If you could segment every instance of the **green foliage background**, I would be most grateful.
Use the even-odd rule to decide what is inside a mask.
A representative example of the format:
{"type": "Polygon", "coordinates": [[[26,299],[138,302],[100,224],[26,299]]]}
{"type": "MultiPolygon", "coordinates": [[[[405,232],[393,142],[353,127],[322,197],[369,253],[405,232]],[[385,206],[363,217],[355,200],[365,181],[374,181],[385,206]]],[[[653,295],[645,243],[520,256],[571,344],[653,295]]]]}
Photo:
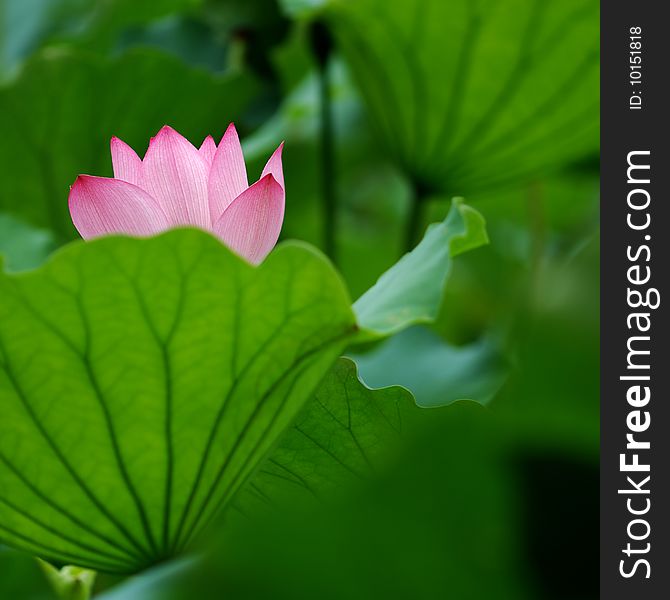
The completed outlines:
{"type": "MultiPolygon", "coordinates": [[[[250,179],[255,179],[272,150],[284,138],[287,206],[282,238],[305,240],[331,257],[354,301],[421,238],[429,223],[443,221],[456,195],[484,216],[490,244],[458,255],[437,244],[394,275],[405,282],[432,258],[446,269],[434,276],[430,308],[418,307],[410,320],[424,322],[382,341],[361,334],[332,370],[315,367],[309,391],[325,376],[313,397],[285,434],[266,439],[274,453],[232,503],[232,508],[198,540],[199,562],[185,557],[129,578],[99,574],[94,594],[111,600],[180,598],[589,598],[596,597],[599,324],[598,175],[598,2],[589,0],[0,0],[0,249],[7,273],[39,267],[50,253],[77,237],[67,213],[67,189],[79,172],[110,176],[109,138],[116,134],[142,153],[150,137],[166,122],[198,144],[209,132],[218,138],[233,120],[242,136],[250,179]],[[562,576],[561,561],[569,550],[577,567],[569,581],[562,576]],[[360,385],[358,375],[373,388],[401,384],[415,396],[397,387],[372,391],[360,385]],[[333,401],[346,392],[348,412],[333,401]]],[[[41,570],[28,555],[0,548],[0,597],[54,598],[41,570]]],[[[0,278],[1,319],[20,330],[21,302],[13,306],[16,283],[39,304],[53,304],[56,293],[39,273],[0,278]]],[[[63,302],[63,328],[86,311],[63,302]]],[[[340,286],[324,261],[310,276],[340,286]]],[[[4,343],[9,345],[46,333],[23,330],[4,343]]],[[[393,331],[388,322],[374,322],[380,304],[373,304],[372,330],[393,331]]],[[[61,268],[78,253],[76,244],[57,257],[61,268]]],[[[16,446],[12,432],[3,432],[0,449],[16,446]]],[[[291,242],[275,258],[305,251],[291,242]]],[[[364,326],[366,296],[354,305],[364,326]]],[[[338,312],[346,322],[349,307],[343,300],[338,312]]],[[[231,265],[241,268],[224,250],[216,248],[231,265]]],[[[118,293],[118,282],[100,277],[118,293]]],[[[155,482],[145,481],[147,499],[155,482]]]]}

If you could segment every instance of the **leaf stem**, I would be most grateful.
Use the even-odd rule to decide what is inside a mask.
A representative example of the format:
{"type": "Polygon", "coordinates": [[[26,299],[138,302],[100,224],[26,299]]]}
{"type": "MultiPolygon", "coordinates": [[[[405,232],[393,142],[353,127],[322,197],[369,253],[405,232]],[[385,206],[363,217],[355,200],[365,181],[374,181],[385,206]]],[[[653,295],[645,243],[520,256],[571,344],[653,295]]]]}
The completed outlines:
{"type": "Polygon", "coordinates": [[[317,22],[312,25],[310,32],[312,52],[317,62],[318,70],[320,113],[320,148],[321,170],[321,193],[323,205],[323,236],[324,250],[334,263],[337,263],[336,235],[337,227],[337,198],[335,180],[335,145],[331,88],[331,80],[329,67],[333,46],[331,34],[324,24],[317,22]]]}
{"type": "Polygon", "coordinates": [[[428,189],[416,181],[412,181],[412,191],[410,199],[410,204],[408,216],[406,223],[404,245],[404,249],[407,253],[414,248],[420,240],[424,215],[424,210],[425,202],[429,194],[428,189]]]}
{"type": "Polygon", "coordinates": [[[546,229],[544,209],[541,185],[537,182],[533,182],[528,186],[527,197],[527,208],[531,237],[530,262],[530,294],[534,301],[541,272],[546,243],[546,229]]]}

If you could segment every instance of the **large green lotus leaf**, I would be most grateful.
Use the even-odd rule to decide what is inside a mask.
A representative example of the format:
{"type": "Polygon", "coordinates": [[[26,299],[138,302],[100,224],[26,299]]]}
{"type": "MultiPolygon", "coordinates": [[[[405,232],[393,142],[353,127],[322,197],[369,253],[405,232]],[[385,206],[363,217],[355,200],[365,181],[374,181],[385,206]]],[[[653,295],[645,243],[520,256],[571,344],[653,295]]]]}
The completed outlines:
{"type": "Polygon", "coordinates": [[[598,152],[599,104],[598,92],[599,4],[593,0],[449,0],[344,0],[329,2],[323,11],[336,34],[341,48],[354,71],[383,144],[421,188],[461,195],[530,177],[563,164],[598,152]]]}
{"type": "Polygon", "coordinates": [[[0,540],[50,559],[106,571],[131,572],[178,553],[229,500],[292,421],[345,346],[356,327],[347,294],[338,275],[322,256],[302,244],[283,244],[258,268],[252,267],[207,234],[194,230],[178,230],[145,240],[115,237],[70,244],[37,271],[0,277],[0,540]]]}
{"type": "Polygon", "coordinates": [[[462,253],[488,243],[484,219],[477,211],[463,203],[462,199],[456,197],[444,222],[432,224],[417,247],[407,254],[380,277],[376,284],[357,300],[353,307],[362,331],[361,340],[365,338],[384,337],[400,331],[413,324],[433,322],[437,317],[452,264],[452,258],[462,253]]]}
{"type": "MultiPolygon", "coordinates": [[[[375,472],[391,465],[408,439],[404,434],[410,432],[423,415],[423,425],[431,420],[427,412],[418,408],[409,392],[399,386],[373,390],[363,385],[358,377],[355,364],[350,359],[340,358],[321,383],[313,397],[304,407],[292,426],[285,433],[276,447],[236,497],[231,507],[254,523],[271,511],[297,510],[301,504],[306,507],[337,497],[344,498],[354,485],[370,478],[375,472]]],[[[149,571],[103,595],[104,600],[125,600],[181,598],[188,587],[188,579],[197,575],[203,561],[183,559],[149,571]]]]}
{"type": "MultiPolygon", "coordinates": [[[[368,389],[359,381],[355,365],[350,359],[340,358],[321,383],[313,397],[304,407],[292,426],[285,433],[278,444],[249,481],[239,492],[231,505],[232,517],[240,513],[253,522],[272,511],[294,510],[302,504],[306,507],[339,497],[345,497],[354,485],[370,478],[376,471],[390,465],[407,439],[403,434],[424,412],[416,406],[410,393],[399,386],[376,390],[368,389]]],[[[185,590],[184,581],[200,568],[200,561],[181,560],[150,571],[102,595],[110,600],[126,600],[183,597],[174,590],[185,590]]]]}
{"type": "Polygon", "coordinates": [[[355,363],[349,359],[341,358],[324,379],[311,400],[305,406],[294,424],[282,437],[279,444],[239,495],[234,505],[245,514],[251,514],[268,502],[275,506],[290,505],[307,500],[324,500],[349,488],[351,483],[366,479],[391,458],[399,446],[402,434],[422,412],[416,405],[410,391],[398,386],[374,390],[365,386],[359,379],[355,363]]]}
{"type": "Polygon", "coordinates": [[[176,59],[152,51],[134,51],[112,61],[60,50],[48,50],[31,60],[17,78],[0,89],[0,129],[3,133],[0,156],[5,175],[0,182],[0,210],[14,213],[37,226],[51,228],[63,241],[77,236],[69,217],[67,205],[68,189],[78,174],[111,175],[110,138],[115,134],[143,154],[151,137],[165,124],[170,124],[198,145],[209,132],[217,137],[245,109],[255,89],[255,83],[241,75],[215,77],[203,71],[189,68],[176,59]]]}

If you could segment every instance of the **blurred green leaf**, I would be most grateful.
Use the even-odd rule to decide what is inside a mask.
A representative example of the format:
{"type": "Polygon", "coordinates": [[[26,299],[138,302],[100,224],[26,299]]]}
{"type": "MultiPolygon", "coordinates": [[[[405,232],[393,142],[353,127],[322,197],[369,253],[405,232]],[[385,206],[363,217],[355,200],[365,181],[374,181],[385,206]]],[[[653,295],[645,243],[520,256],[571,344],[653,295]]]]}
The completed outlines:
{"type": "Polygon", "coordinates": [[[150,138],[165,124],[170,124],[198,145],[207,134],[220,135],[230,122],[240,117],[254,93],[255,83],[243,75],[215,77],[201,70],[190,69],[177,60],[155,52],[132,52],[112,61],[82,55],[77,52],[51,51],[38,55],[27,64],[17,79],[0,89],[0,129],[3,133],[0,158],[7,174],[0,182],[0,210],[14,214],[39,227],[52,229],[59,242],[77,237],[69,216],[67,204],[68,189],[78,174],[111,175],[109,140],[114,135],[121,137],[142,155],[150,138]]]}
{"type": "MultiPolygon", "coordinates": [[[[598,181],[593,175],[567,170],[556,176],[513,189],[475,194],[467,200],[486,216],[490,244],[480,251],[464,255],[455,263],[435,327],[442,337],[457,345],[469,344],[485,336],[500,339],[507,352],[515,352],[520,331],[526,328],[541,298],[539,292],[550,289],[554,299],[576,291],[571,283],[566,287],[554,286],[552,277],[546,278],[542,272],[562,272],[560,279],[566,285],[563,263],[591,239],[598,226],[599,208],[598,181]]],[[[444,214],[449,201],[444,199],[431,202],[426,220],[436,220],[444,214]]],[[[598,277],[595,270],[590,277],[598,277]]]]}
{"type": "Polygon", "coordinates": [[[126,28],[143,24],[173,14],[195,9],[202,4],[202,0],[106,0],[102,1],[80,0],[0,0],[0,73],[10,72],[32,53],[49,44],[77,44],[92,49],[106,51],[114,45],[117,35],[126,28]]]}
{"type": "Polygon", "coordinates": [[[589,173],[580,173],[572,169],[567,169],[551,177],[538,179],[527,184],[508,189],[502,189],[481,193],[468,197],[468,201],[485,215],[488,223],[504,226],[515,225],[518,231],[517,238],[536,233],[547,236],[546,242],[550,245],[568,242],[597,226],[599,217],[599,176],[589,173]],[[537,231],[540,226],[544,231],[537,231]]]}
{"type": "MultiPolygon", "coordinates": [[[[253,36],[249,41],[262,46],[265,52],[273,45],[282,40],[287,31],[289,23],[282,15],[276,0],[255,0],[251,3],[247,0],[206,0],[204,13],[208,22],[212,24],[215,28],[229,36],[236,31],[243,34],[253,36]]],[[[250,53],[256,50],[250,47],[250,53]]]]}
{"type": "Polygon", "coordinates": [[[300,502],[267,519],[241,519],[223,535],[220,529],[212,530],[209,550],[195,567],[176,574],[168,567],[153,570],[107,593],[104,600],[212,600],[220,598],[290,600],[369,600],[373,598],[430,600],[435,598],[517,600],[536,597],[530,594],[521,538],[515,535],[520,526],[519,495],[513,470],[499,432],[484,409],[471,403],[459,403],[442,411],[418,411],[435,414],[422,419],[423,426],[407,437],[392,463],[381,466],[375,476],[353,490],[337,489],[337,501],[307,507],[300,502]],[[142,581],[153,584],[148,595],[142,595],[142,581]]]}
{"type": "Polygon", "coordinates": [[[368,484],[360,486],[340,502],[309,511],[300,505],[269,521],[242,523],[237,531],[230,531],[228,539],[215,544],[202,576],[190,582],[197,597],[215,598],[215,588],[232,597],[287,599],[361,600],[373,598],[402,599],[429,599],[436,598],[520,600],[526,597],[519,540],[513,536],[518,525],[517,494],[498,434],[483,409],[471,403],[460,403],[443,410],[421,410],[422,425],[409,435],[394,462],[379,469],[368,484]],[[263,577],[252,575],[262,571],[263,577]]]}
{"type": "Polygon", "coordinates": [[[413,327],[394,336],[369,352],[350,354],[358,366],[361,378],[366,384],[375,388],[392,385],[400,385],[410,390],[420,406],[427,407],[443,406],[458,400],[468,399],[487,404],[499,390],[506,377],[508,368],[500,350],[492,340],[482,339],[460,347],[451,345],[434,332],[423,327],[413,327]]]}
{"type": "Polygon", "coordinates": [[[168,562],[145,571],[128,579],[110,590],[95,596],[95,600],[162,600],[176,598],[182,595],[176,590],[200,567],[200,561],[192,557],[187,557],[168,562]]]}
{"type": "Polygon", "coordinates": [[[4,268],[8,271],[17,271],[29,269],[39,266],[56,246],[55,240],[51,232],[31,226],[7,214],[0,213],[0,257],[4,258],[4,268]]]}
{"type": "Polygon", "coordinates": [[[260,268],[253,268],[206,233],[194,230],[179,230],[145,240],[111,237],[69,245],[37,272],[0,276],[0,480],[0,539],[48,559],[111,572],[131,572],[168,558],[183,549],[238,489],[303,406],[354,332],[353,314],[341,280],[324,257],[300,244],[287,244],[275,250],[260,268]]]}
{"type": "Polygon", "coordinates": [[[547,264],[538,275],[534,312],[528,315],[525,324],[525,335],[521,339],[518,359],[507,383],[491,405],[499,417],[508,420],[518,438],[536,446],[548,447],[566,453],[578,452],[592,460],[598,457],[600,433],[600,341],[599,236],[593,235],[591,239],[562,261],[547,264]]]}
{"type": "Polygon", "coordinates": [[[65,27],[70,18],[81,13],[90,4],[89,0],[63,0],[55,2],[51,0],[0,0],[0,79],[7,73],[12,71],[24,58],[37,49],[41,43],[48,35],[65,27]]]}
{"type": "Polygon", "coordinates": [[[305,18],[315,13],[324,6],[326,5],[328,0],[278,0],[279,3],[284,13],[293,18],[305,18]]]}
{"type": "Polygon", "coordinates": [[[57,600],[57,597],[50,587],[36,560],[27,554],[19,552],[0,546],[0,597],[4,600],[57,600]]]}
{"type": "Polygon", "coordinates": [[[563,0],[554,3],[543,0],[452,0],[346,0],[330,2],[323,14],[333,28],[367,102],[371,118],[388,151],[417,183],[431,191],[470,196],[473,192],[519,181],[597,152],[599,132],[598,34],[599,4],[594,0],[563,0]]]}
{"type": "Polygon", "coordinates": [[[410,428],[412,419],[418,418],[419,409],[408,391],[400,387],[372,390],[363,385],[358,377],[356,366],[351,360],[341,358],[321,383],[312,400],[307,403],[293,425],[282,437],[280,442],[235,500],[234,505],[245,514],[252,515],[269,506],[294,506],[301,502],[330,499],[349,489],[351,485],[369,478],[382,466],[387,464],[400,445],[401,434],[410,428]]]}
{"type": "Polygon", "coordinates": [[[176,56],[191,66],[205,68],[214,73],[224,72],[229,68],[234,69],[235,65],[231,63],[227,39],[219,35],[208,22],[188,16],[174,16],[149,23],[144,26],[132,27],[120,34],[116,46],[116,51],[125,51],[138,47],[150,47],[176,56]]]}
{"type": "Polygon", "coordinates": [[[449,213],[443,222],[431,225],[419,245],[380,277],[376,284],[355,302],[354,308],[363,338],[383,337],[397,332],[413,324],[433,322],[438,313],[451,267],[452,258],[463,252],[485,244],[488,240],[483,217],[459,198],[454,198],[449,213]]]}
{"type": "Polygon", "coordinates": [[[86,25],[79,37],[81,42],[90,48],[96,48],[104,50],[112,47],[118,33],[130,26],[144,24],[174,14],[192,11],[203,5],[203,0],[107,0],[103,2],[89,3],[87,12],[81,15],[81,19],[86,25]]]}

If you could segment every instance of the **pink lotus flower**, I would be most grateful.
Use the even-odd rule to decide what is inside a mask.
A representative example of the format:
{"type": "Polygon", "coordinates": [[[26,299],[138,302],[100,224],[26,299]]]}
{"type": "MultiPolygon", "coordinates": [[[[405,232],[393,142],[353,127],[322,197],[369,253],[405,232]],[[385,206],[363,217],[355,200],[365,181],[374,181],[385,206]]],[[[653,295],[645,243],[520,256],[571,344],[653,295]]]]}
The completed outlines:
{"type": "Polygon", "coordinates": [[[243,154],[236,129],[231,122],[218,147],[210,135],[205,139],[199,149],[170,127],[164,126],[151,141],[143,161],[127,144],[115,137],[110,141],[114,178],[80,175],[70,188],[69,207],[73,223],[84,239],[111,234],[127,234],[137,236],[149,236],[173,227],[194,226],[214,233],[231,249],[254,264],[260,263],[276,244],[283,223],[285,195],[281,156],[283,144],[273,153],[257,182],[249,187],[243,154]]]}

